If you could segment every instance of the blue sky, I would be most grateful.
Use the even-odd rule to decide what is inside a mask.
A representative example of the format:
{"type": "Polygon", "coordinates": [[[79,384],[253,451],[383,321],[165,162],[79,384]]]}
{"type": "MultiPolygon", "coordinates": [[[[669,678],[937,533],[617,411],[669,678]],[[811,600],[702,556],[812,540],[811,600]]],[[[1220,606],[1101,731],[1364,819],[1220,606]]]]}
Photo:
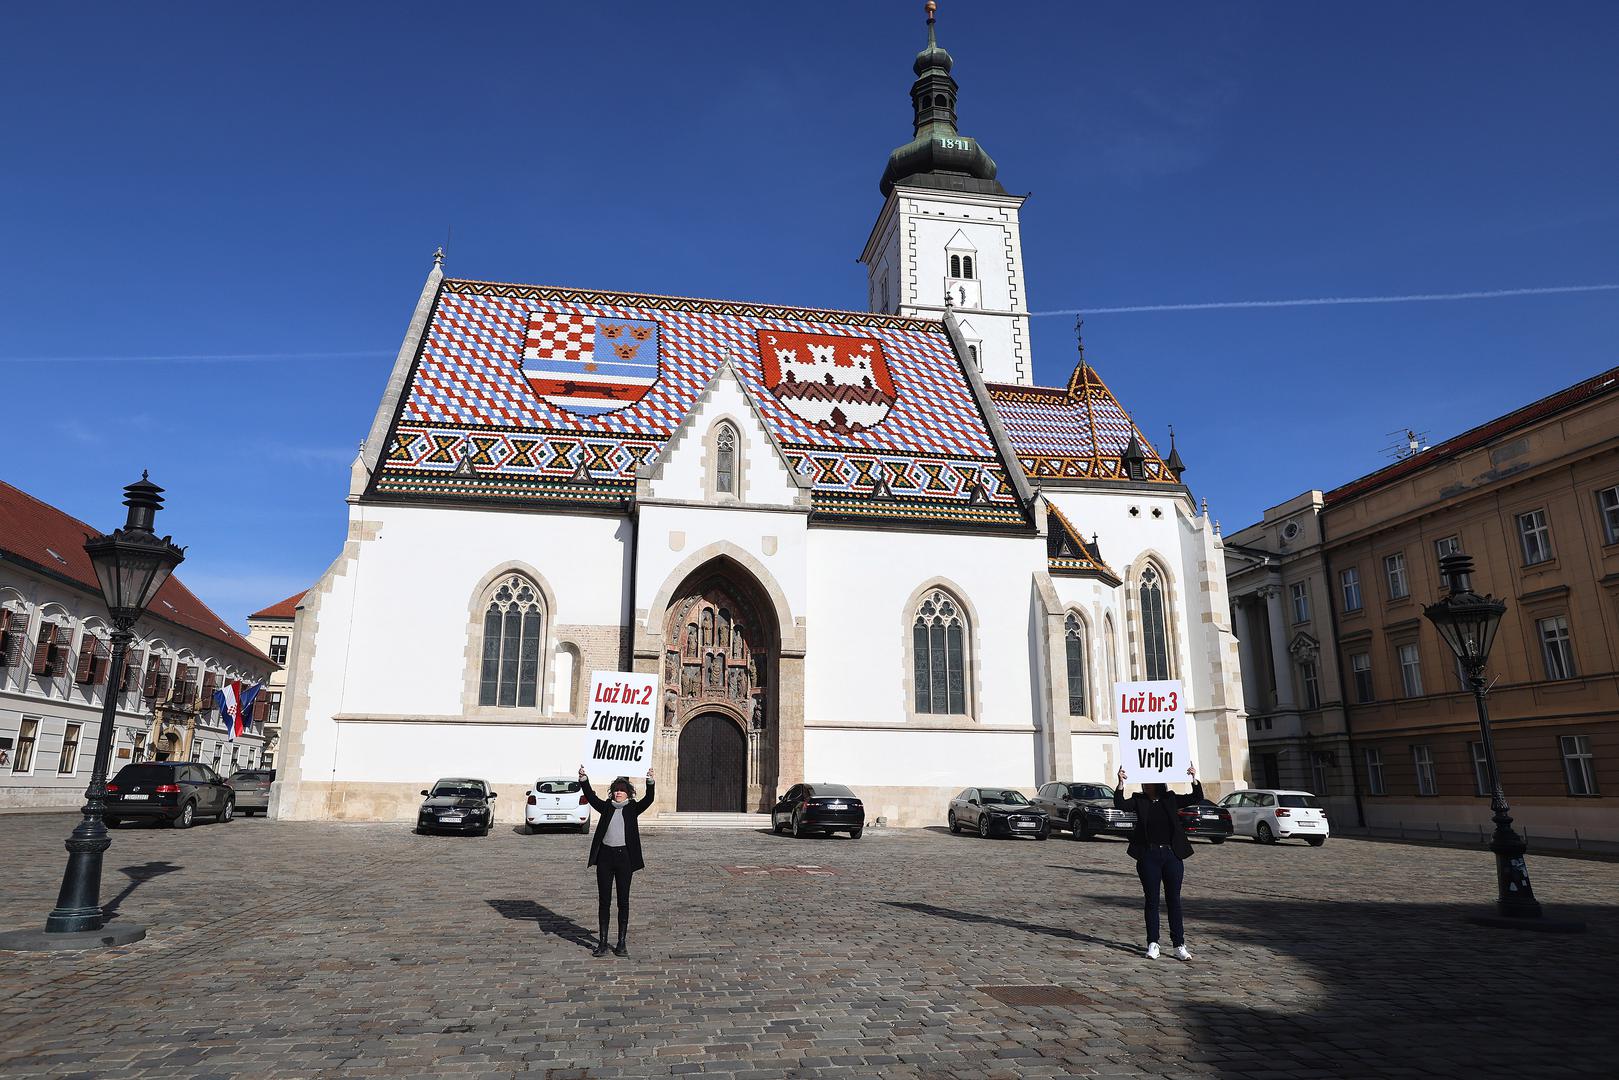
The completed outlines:
{"type": "MultiPolygon", "coordinates": [[[[348,463],[367,428],[434,249],[453,229],[447,270],[459,276],[841,307],[864,306],[858,254],[882,201],[876,187],[888,150],[909,138],[909,63],[925,37],[919,2],[855,3],[10,5],[0,19],[0,93],[9,106],[0,142],[0,403],[8,419],[3,478],[104,528],[120,522],[119,489],[146,468],[171,494],[161,524],[191,550],[181,576],[232,621],[313,581],[341,547],[348,463]]],[[[955,54],[962,126],[996,157],[1007,189],[1025,193],[1024,256],[1034,310],[1472,291],[1619,283],[1619,124],[1614,123],[1619,6],[1610,3],[990,4],[943,0],[939,40],[955,54]]],[[[1619,362],[1619,291],[1439,302],[1092,314],[1086,353],[1155,442],[1174,423],[1192,486],[1231,531],[1308,487],[1331,487],[1384,464],[1389,433],[1413,426],[1437,440],[1619,362]]],[[[1071,316],[1035,319],[1037,378],[1060,383],[1073,365],[1071,316]]]]}

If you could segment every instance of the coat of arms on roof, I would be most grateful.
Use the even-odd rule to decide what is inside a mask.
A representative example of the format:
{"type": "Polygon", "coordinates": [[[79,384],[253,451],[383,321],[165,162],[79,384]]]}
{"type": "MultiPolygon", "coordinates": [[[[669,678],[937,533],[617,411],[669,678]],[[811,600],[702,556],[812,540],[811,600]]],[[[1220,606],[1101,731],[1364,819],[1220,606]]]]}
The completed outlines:
{"type": "Polygon", "coordinates": [[[550,404],[580,415],[598,415],[618,411],[640,400],[657,381],[660,373],[659,328],[655,321],[538,310],[529,314],[522,372],[533,391],[550,404]]]}
{"type": "Polygon", "coordinates": [[[873,338],[760,329],[757,333],[765,386],[788,411],[818,428],[840,434],[869,430],[882,422],[898,399],[881,343],[873,338]]]}

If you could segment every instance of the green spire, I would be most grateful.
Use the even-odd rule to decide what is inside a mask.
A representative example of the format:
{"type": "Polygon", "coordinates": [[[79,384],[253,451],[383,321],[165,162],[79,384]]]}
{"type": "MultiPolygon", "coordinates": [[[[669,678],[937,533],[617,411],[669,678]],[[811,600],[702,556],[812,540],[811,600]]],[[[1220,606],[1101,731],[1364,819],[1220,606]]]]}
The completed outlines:
{"type": "Polygon", "coordinates": [[[953,57],[937,43],[934,0],[928,0],[925,6],[927,17],[927,47],[916,55],[912,70],[917,77],[911,89],[914,139],[891,153],[879,187],[886,197],[897,183],[923,187],[1004,194],[1004,189],[995,181],[997,166],[975,140],[961,136],[957,129],[956,101],[959,87],[951,75],[953,57]]]}

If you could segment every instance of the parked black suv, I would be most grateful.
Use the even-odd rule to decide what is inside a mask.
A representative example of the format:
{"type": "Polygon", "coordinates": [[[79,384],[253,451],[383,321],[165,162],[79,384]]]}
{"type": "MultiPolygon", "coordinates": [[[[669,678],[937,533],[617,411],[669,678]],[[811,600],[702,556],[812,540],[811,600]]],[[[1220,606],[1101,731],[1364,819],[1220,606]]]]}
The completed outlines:
{"type": "Polygon", "coordinates": [[[1090,840],[1102,834],[1127,835],[1133,827],[1135,819],[1133,812],[1116,810],[1113,805],[1113,787],[1100,783],[1051,782],[1040,786],[1033,802],[1050,820],[1052,829],[1068,829],[1074,839],[1090,840]]]}
{"type": "Polygon", "coordinates": [[[167,821],[176,828],[188,828],[200,817],[212,817],[222,823],[231,821],[235,810],[235,792],[210,766],[198,762],[165,761],[134,764],[123,766],[108,784],[104,822],[112,828],[125,821],[142,819],[167,821]]]}

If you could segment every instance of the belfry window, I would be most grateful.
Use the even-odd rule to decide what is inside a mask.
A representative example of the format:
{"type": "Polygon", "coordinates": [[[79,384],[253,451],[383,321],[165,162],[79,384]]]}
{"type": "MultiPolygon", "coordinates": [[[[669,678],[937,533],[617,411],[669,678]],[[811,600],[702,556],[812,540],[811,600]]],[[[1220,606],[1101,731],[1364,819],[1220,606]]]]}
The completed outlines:
{"type": "Polygon", "coordinates": [[[963,715],[967,713],[966,646],[966,620],[958,602],[942,590],[931,590],[917,608],[912,630],[916,712],[920,714],[940,714],[963,715]]]}
{"type": "Polygon", "coordinates": [[[540,646],[543,617],[539,594],[532,582],[518,574],[502,578],[492,593],[484,615],[479,702],[481,706],[533,708],[537,704],[540,646]]]}
{"type": "Polygon", "coordinates": [[[974,275],[973,259],[971,255],[963,255],[961,258],[961,272],[959,276],[966,279],[972,279],[974,275]]]}
{"type": "Polygon", "coordinates": [[[1147,680],[1164,680],[1170,678],[1166,607],[1162,577],[1157,568],[1149,565],[1142,574],[1139,592],[1145,672],[1147,680]]]}
{"type": "Polygon", "coordinates": [[[950,257],[950,277],[959,278],[962,276],[962,261],[961,256],[953,253],[950,257]]]}

